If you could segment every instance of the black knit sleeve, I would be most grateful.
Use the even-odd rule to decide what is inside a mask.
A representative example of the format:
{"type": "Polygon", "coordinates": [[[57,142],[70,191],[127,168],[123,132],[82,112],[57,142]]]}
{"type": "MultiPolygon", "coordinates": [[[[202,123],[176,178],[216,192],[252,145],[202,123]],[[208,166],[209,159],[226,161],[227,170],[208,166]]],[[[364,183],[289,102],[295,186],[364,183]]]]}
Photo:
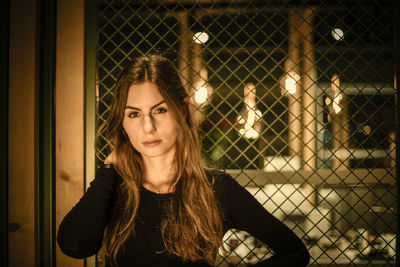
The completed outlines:
{"type": "Polygon", "coordinates": [[[95,179],[90,184],[90,186],[84,195],[80,200],[64,218],[60,225],[57,236],[57,241],[63,253],[74,258],[83,258],[96,254],[101,247],[104,231],[109,219],[111,209],[113,200],[113,195],[116,189],[117,179],[117,174],[111,165],[104,165],[96,171],[95,179]]]}
{"type": "Polygon", "coordinates": [[[263,207],[248,191],[241,186],[228,174],[219,174],[216,180],[216,189],[219,200],[221,203],[225,218],[223,219],[228,222],[230,227],[245,231],[252,235],[265,244],[274,251],[274,255],[268,259],[258,263],[256,266],[307,266],[310,256],[305,246],[301,240],[284,224],[267,211],[263,207]]]}

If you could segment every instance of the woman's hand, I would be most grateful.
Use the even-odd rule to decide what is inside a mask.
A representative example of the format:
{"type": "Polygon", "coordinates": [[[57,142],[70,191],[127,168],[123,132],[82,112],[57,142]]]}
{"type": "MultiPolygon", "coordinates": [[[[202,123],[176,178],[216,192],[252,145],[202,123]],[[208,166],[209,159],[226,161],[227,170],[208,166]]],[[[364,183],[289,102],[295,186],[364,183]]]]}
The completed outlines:
{"type": "Polygon", "coordinates": [[[104,164],[112,164],[116,162],[116,154],[113,150],[107,157],[104,161],[104,164]]]}

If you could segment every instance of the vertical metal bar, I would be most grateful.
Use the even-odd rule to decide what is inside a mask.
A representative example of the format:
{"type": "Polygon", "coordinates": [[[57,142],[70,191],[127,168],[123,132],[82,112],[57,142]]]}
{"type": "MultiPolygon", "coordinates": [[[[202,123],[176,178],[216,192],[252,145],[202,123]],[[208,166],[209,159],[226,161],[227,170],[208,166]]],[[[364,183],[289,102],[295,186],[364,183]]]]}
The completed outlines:
{"type": "MultiPolygon", "coordinates": [[[[203,45],[198,43],[193,43],[192,58],[192,77],[193,85],[196,86],[196,84],[205,82],[202,79],[201,74],[200,74],[204,64],[203,59],[203,45]]],[[[196,11],[195,14],[197,20],[201,18],[201,14],[202,15],[200,11],[196,11]]],[[[198,88],[191,88],[195,90],[198,88]]],[[[190,92],[193,93],[195,92],[190,92]]]]}
{"type": "Polygon", "coordinates": [[[2,177],[0,180],[0,242],[0,266],[8,266],[8,220],[8,172],[7,168],[8,164],[8,89],[9,85],[8,81],[9,69],[9,37],[10,1],[7,0],[2,2],[2,7],[0,13],[0,24],[2,35],[0,43],[0,49],[1,53],[0,60],[0,88],[4,88],[0,92],[0,97],[1,101],[0,108],[0,126],[1,130],[0,141],[0,177],[2,177]]]}
{"type": "Polygon", "coordinates": [[[313,17],[315,16],[316,8],[307,8],[303,13],[303,21],[300,27],[302,33],[303,47],[303,58],[302,62],[303,72],[302,78],[303,96],[303,148],[304,170],[316,170],[316,103],[315,99],[317,75],[316,71],[315,62],[313,38],[313,17]]]}
{"type": "MultiPolygon", "coordinates": [[[[302,137],[304,170],[312,171],[316,171],[316,158],[317,134],[316,124],[317,126],[316,117],[316,87],[317,75],[315,59],[313,32],[313,21],[315,16],[316,8],[314,7],[306,8],[302,13],[302,22],[300,26],[301,36],[303,46],[302,47],[303,54],[302,65],[303,72],[302,76],[303,100],[302,104],[303,108],[303,133],[302,137]]],[[[308,183],[303,186],[306,193],[307,191],[309,201],[308,204],[316,204],[316,192],[311,184],[308,183]]]]}
{"type": "MultiPolygon", "coordinates": [[[[84,25],[85,29],[84,45],[85,77],[84,75],[85,85],[85,101],[84,99],[85,107],[85,124],[84,131],[85,145],[84,143],[85,151],[85,162],[84,166],[85,170],[85,190],[89,187],[90,183],[94,178],[95,172],[95,145],[96,123],[96,54],[97,36],[96,32],[97,28],[97,12],[99,4],[97,0],[86,0],[85,3],[84,25]]],[[[85,260],[85,266],[90,267],[96,267],[96,256],[93,256],[85,260]]]]}
{"type": "Polygon", "coordinates": [[[398,15],[400,11],[400,1],[393,1],[394,3],[393,13],[394,23],[393,33],[394,41],[394,45],[393,49],[394,53],[394,88],[395,96],[396,120],[396,184],[397,203],[396,214],[396,253],[395,266],[400,266],[400,261],[399,257],[400,253],[400,240],[399,236],[400,228],[399,212],[400,208],[400,202],[399,198],[400,188],[400,154],[399,150],[400,146],[400,111],[398,106],[399,100],[398,86],[399,86],[400,79],[399,74],[400,76],[400,18],[398,15]]]}
{"type": "Polygon", "coordinates": [[[296,166],[298,166],[301,161],[301,96],[300,87],[297,82],[300,72],[300,67],[297,65],[300,61],[300,34],[297,28],[300,22],[299,10],[295,8],[290,8],[288,18],[289,27],[288,38],[288,54],[287,59],[285,62],[285,69],[286,75],[283,82],[283,87],[288,79],[294,79],[296,82],[296,91],[291,95],[289,95],[288,114],[288,124],[289,130],[288,134],[289,154],[292,158],[291,160],[296,161],[296,166]]]}
{"type": "Polygon", "coordinates": [[[191,40],[191,34],[189,30],[189,17],[187,11],[182,11],[177,13],[177,17],[178,17],[181,24],[180,27],[180,35],[181,37],[179,45],[178,61],[179,71],[183,79],[183,83],[185,88],[189,88],[191,83],[190,76],[190,68],[189,64],[190,58],[190,52],[189,48],[191,40]]]}
{"type": "Polygon", "coordinates": [[[42,0],[38,2],[38,34],[39,38],[37,56],[37,67],[38,85],[36,94],[37,100],[36,130],[37,136],[37,156],[36,163],[37,167],[36,184],[36,223],[37,227],[36,240],[37,245],[36,260],[36,265],[45,267],[50,266],[55,266],[55,230],[54,207],[54,182],[53,184],[54,170],[54,140],[53,91],[55,80],[55,68],[56,24],[56,0],[42,0]]]}

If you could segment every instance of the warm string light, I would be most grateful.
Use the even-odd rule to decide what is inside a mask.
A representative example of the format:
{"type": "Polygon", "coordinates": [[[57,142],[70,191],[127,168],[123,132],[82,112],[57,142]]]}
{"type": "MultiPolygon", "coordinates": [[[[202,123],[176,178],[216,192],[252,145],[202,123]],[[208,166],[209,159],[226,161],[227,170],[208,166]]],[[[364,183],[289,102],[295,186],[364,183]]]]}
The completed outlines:
{"type": "Polygon", "coordinates": [[[244,111],[241,112],[237,119],[238,124],[243,125],[239,130],[239,134],[243,136],[248,139],[256,139],[259,135],[260,130],[261,126],[258,122],[262,115],[261,111],[257,109],[255,101],[256,95],[256,91],[255,87],[252,83],[248,83],[244,88],[244,98],[245,106],[244,111]]]}
{"type": "Polygon", "coordinates": [[[285,79],[284,82],[284,89],[285,91],[281,93],[283,94],[287,94],[287,93],[292,95],[296,93],[297,91],[297,84],[300,79],[300,76],[295,72],[292,71],[287,74],[285,79]]]}
{"type": "Polygon", "coordinates": [[[333,30],[332,28],[331,34],[334,39],[338,41],[343,41],[344,37],[344,33],[342,29],[338,28],[334,28],[333,30]]]}
{"type": "Polygon", "coordinates": [[[195,102],[199,104],[202,104],[206,102],[208,97],[208,92],[206,87],[202,86],[201,86],[197,88],[195,94],[195,102]]]}
{"type": "Polygon", "coordinates": [[[340,80],[339,78],[335,73],[332,77],[331,82],[331,86],[333,93],[333,98],[332,107],[335,113],[336,114],[340,113],[342,109],[340,105],[340,103],[343,98],[343,96],[340,91],[340,80]]]}
{"type": "Polygon", "coordinates": [[[203,69],[200,70],[200,76],[195,83],[195,87],[194,100],[196,104],[200,105],[204,104],[209,101],[211,96],[213,92],[212,88],[208,83],[208,74],[207,70],[203,68],[203,69]]]}
{"type": "Polygon", "coordinates": [[[205,44],[209,39],[209,35],[205,32],[198,32],[193,35],[193,41],[198,44],[205,44]]]}

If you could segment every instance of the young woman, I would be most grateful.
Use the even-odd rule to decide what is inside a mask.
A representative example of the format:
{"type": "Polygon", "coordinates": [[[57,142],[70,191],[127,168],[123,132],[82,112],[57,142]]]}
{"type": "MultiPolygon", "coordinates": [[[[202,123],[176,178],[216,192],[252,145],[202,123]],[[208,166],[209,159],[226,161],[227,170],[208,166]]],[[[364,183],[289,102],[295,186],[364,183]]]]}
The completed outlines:
{"type": "Polygon", "coordinates": [[[102,248],[108,266],[213,266],[225,232],[233,228],[247,231],[273,250],[275,255],[259,264],[263,266],[307,266],[309,259],[309,255],[304,245],[294,233],[269,213],[242,187],[226,173],[204,169],[201,159],[201,155],[196,126],[191,117],[188,96],[172,63],[166,59],[158,56],[136,58],[123,70],[116,84],[110,114],[104,126],[107,138],[112,147],[113,151],[96,173],[96,177],[83,197],[64,218],[59,228],[57,240],[62,251],[71,257],[82,258],[95,254],[102,248]]]}

